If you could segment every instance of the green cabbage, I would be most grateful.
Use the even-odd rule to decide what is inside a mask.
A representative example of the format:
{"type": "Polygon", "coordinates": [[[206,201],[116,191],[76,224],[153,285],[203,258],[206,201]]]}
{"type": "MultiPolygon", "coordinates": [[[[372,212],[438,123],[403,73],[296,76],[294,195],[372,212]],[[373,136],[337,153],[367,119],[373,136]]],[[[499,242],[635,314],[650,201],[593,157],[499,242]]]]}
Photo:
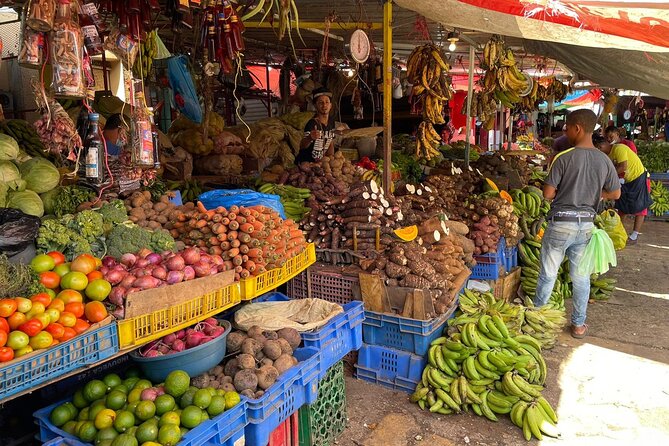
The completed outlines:
{"type": "Polygon", "coordinates": [[[15,139],[9,136],[4,134],[0,134],[0,160],[13,160],[17,158],[19,154],[20,149],[15,139]]]}
{"type": "Polygon", "coordinates": [[[26,214],[38,217],[42,217],[44,213],[44,207],[39,195],[31,190],[27,190],[20,192],[13,192],[9,194],[9,199],[7,203],[7,207],[19,209],[26,214]]]}
{"type": "Polygon", "coordinates": [[[7,196],[8,192],[8,188],[6,184],[2,182],[0,182],[0,208],[6,207],[7,196]]]}
{"type": "Polygon", "coordinates": [[[0,161],[0,182],[8,182],[20,179],[21,177],[20,172],[16,165],[10,161],[0,161]]]}
{"type": "Polygon", "coordinates": [[[38,193],[43,193],[55,188],[60,183],[60,174],[57,168],[52,163],[45,159],[41,158],[32,158],[20,166],[21,177],[28,183],[26,188],[38,193]]]}
{"type": "Polygon", "coordinates": [[[62,188],[57,187],[47,192],[39,195],[43,203],[44,207],[45,214],[50,215],[55,214],[55,206],[58,195],[62,188]]]}

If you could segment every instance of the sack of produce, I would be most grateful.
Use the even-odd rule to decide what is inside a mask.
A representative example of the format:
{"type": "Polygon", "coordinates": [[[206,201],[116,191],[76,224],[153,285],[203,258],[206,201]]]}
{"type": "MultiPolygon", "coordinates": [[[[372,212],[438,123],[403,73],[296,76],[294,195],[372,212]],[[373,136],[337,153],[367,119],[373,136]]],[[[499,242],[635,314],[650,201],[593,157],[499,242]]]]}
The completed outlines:
{"type": "Polygon", "coordinates": [[[255,303],[244,306],[235,312],[235,326],[242,330],[247,331],[254,325],[266,330],[276,331],[285,328],[291,328],[301,332],[317,329],[339,314],[343,312],[343,306],[320,299],[307,298],[285,301],[255,303]]]}
{"type": "Polygon", "coordinates": [[[11,257],[21,252],[29,246],[33,244],[37,236],[40,225],[40,219],[34,216],[28,215],[17,209],[5,208],[0,210],[0,253],[3,253],[11,257]]]}

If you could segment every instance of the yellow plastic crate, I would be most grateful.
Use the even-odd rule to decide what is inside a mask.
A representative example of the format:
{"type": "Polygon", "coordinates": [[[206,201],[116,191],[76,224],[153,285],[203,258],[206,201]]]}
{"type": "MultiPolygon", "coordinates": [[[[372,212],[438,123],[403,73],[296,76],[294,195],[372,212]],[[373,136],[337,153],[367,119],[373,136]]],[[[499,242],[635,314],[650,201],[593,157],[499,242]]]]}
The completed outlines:
{"type": "Polygon", "coordinates": [[[141,345],[159,338],[165,335],[190,326],[232,307],[240,302],[240,297],[238,284],[234,283],[219,290],[195,298],[181,304],[128,319],[118,320],[119,347],[122,349],[141,345]]]}
{"type": "Polygon", "coordinates": [[[312,242],[302,253],[290,259],[280,268],[273,269],[254,277],[241,280],[240,285],[241,300],[250,300],[268,292],[285,283],[303,271],[316,261],[315,246],[312,242]]]}

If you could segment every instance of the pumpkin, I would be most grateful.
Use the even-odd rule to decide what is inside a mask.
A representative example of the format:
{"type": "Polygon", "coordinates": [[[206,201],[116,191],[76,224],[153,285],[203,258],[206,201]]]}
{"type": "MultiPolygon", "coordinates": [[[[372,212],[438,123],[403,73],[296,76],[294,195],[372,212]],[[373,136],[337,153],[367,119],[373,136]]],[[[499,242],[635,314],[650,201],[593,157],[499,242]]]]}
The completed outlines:
{"type": "Polygon", "coordinates": [[[418,227],[415,225],[410,226],[394,230],[394,234],[399,238],[404,241],[413,241],[418,235],[418,227]]]}
{"type": "Polygon", "coordinates": [[[500,197],[505,200],[511,204],[513,204],[513,199],[509,193],[505,191],[500,191],[499,194],[500,197]]]}

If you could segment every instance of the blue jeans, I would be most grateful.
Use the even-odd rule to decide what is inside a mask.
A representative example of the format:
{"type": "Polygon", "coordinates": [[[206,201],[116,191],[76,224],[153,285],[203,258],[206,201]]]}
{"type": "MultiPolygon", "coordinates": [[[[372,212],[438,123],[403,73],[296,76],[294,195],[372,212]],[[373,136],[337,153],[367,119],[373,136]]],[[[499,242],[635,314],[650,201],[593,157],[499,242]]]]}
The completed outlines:
{"type": "Polygon", "coordinates": [[[541,259],[541,270],[539,275],[534,303],[537,306],[542,306],[548,303],[555,284],[559,268],[566,254],[570,262],[570,273],[573,289],[573,309],[571,321],[573,325],[582,326],[585,322],[590,290],[590,277],[577,274],[577,270],[585,249],[591,237],[594,226],[592,222],[559,222],[550,222],[542,240],[541,259]]]}

